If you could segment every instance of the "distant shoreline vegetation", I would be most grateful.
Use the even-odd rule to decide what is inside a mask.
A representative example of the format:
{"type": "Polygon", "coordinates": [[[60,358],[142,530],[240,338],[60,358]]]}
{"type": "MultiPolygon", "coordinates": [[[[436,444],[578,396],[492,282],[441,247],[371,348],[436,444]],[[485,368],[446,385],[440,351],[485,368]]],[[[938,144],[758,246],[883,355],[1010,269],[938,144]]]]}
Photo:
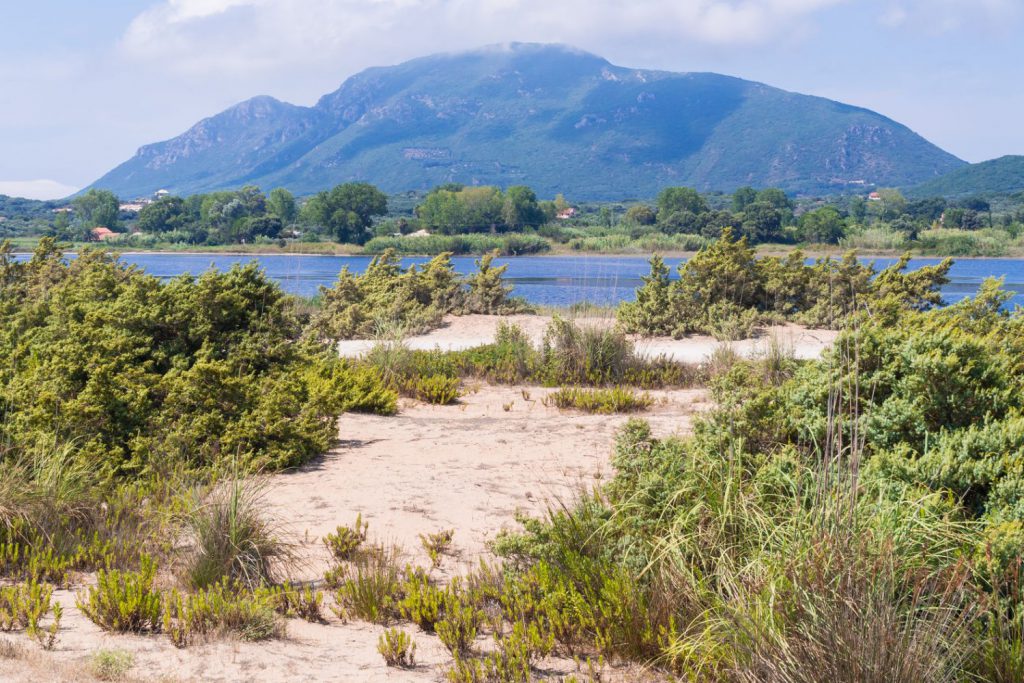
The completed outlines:
{"type": "Polygon", "coordinates": [[[119,251],[187,251],[380,255],[389,249],[404,256],[481,255],[497,250],[503,256],[546,254],[664,254],[697,252],[729,230],[763,249],[786,251],[794,247],[825,254],[853,249],[876,254],[911,253],[924,256],[1024,257],[1024,193],[976,196],[950,200],[939,197],[908,200],[898,189],[880,189],[869,194],[826,198],[791,197],[779,189],[740,188],[732,194],[702,193],[687,187],[667,187],[651,202],[573,203],[561,195],[549,200],[539,199],[530,187],[441,185],[428,192],[388,196],[369,183],[347,183],[302,199],[279,187],[266,194],[257,187],[180,197],[161,192],[153,197],[126,201],[104,190],[91,190],[65,204],[0,197],[0,238],[9,239],[18,250],[31,250],[42,236],[74,245],[92,244],[119,251]]]}

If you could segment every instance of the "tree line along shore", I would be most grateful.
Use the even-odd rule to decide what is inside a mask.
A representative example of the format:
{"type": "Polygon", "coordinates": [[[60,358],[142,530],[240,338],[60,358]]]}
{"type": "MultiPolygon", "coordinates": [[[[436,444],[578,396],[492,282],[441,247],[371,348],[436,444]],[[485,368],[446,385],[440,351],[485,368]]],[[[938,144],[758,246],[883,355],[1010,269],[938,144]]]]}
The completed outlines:
{"type": "Polygon", "coordinates": [[[790,196],[778,189],[741,188],[732,193],[701,193],[686,187],[665,187],[653,201],[605,202],[571,202],[561,195],[543,201],[527,186],[500,188],[446,184],[425,193],[385,194],[369,183],[349,183],[300,199],[280,187],[265,194],[257,187],[180,197],[166,194],[127,200],[102,190],[91,190],[65,203],[0,198],[0,237],[12,238],[19,247],[29,248],[43,235],[71,244],[99,243],[116,250],[217,251],[378,254],[389,248],[406,255],[481,254],[497,249],[504,255],[556,253],[691,253],[712,242],[726,228],[769,250],[801,247],[819,254],[854,248],[873,253],[913,252],[924,255],[1013,256],[1024,254],[1024,194],[973,195],[954,199],[906,197],[898,190],[882,188],[865,194],[818,198],[790,196]]]}

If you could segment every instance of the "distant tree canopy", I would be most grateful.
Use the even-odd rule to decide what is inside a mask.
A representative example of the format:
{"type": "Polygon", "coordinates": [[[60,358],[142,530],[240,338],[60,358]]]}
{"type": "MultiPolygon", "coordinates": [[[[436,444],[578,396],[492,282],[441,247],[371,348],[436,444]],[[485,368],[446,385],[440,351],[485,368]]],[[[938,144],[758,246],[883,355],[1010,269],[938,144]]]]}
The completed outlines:
{"type": "Polygon", "coordinates": [[[292,193],[286,189],[282,188],[276,188],[269,193],[266,204],[268,212],[279,219],[284,225],[288,225],[294,222],[298,215],[298,208],[294,197],[292,193]]]}
{"type": "Polygon", "coordinates": [[[320,192],[308,201],[302,211],[303,221],[310,224],[322,226],[340,242],[360,244],[364,243],[372,236],[369,230],[375,217],[387,214],[387,196],[376,187],[368,183],[359,182],[339,185],[328,192],[320,192]]]}
{"type": "Polygon", "coordinates": [[[523,186],[513,186],[503,193],[499,188],[488,186],[474,187],[450,184],[437,187],[431,191],[416,209],[417,215],[426,226],[445,235],[476,232],[499,232],[519,230],[528,227],[536,227],[546,222],[546,217],[538,202],[535,194],[530,188],[523,186]]]}
{"type": "Polygon", "coordinates": [[[105,190],[92,189],[73,200],[73,204],[76,220],[80,227],[87,229],[98,227],[106,227],[112,230],[117,230],[119,226],[119,199],[112,193],[105,190]]]}

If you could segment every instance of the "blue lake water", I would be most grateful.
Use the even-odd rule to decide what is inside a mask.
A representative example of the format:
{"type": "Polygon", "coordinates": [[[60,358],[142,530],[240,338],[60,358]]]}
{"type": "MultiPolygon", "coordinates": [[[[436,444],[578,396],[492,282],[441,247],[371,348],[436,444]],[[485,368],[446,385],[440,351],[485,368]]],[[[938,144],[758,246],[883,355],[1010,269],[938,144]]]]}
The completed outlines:
{"type": "MultiPolygon", "coordinates": [[[[614,305],[622,301],[633,299],[636,288],[642,284],[640,277],[650,272],[646,257],[582,256],[530,256],[498,259],[499,264],[510,264],[505,278],[514,286],[514,293],[538,305],[569,305],[583,301],[604,305],[614,305]]],[[[288,292],[304,296],[314,296],[322,286],[330,287],[343,267],[347,266],[354,272],[363,272],[371,257],[274,255],[232,256],[203,254],[154,253],[150,254],[124,254],[121,259],[161,278],[169,278],[185,273],[198,274],[209,268],[228,269],[234,264],[257,261],[269,277],[277,281],[288,292]]],[[[1005,288],[1017,293],[1011,304],[1024,305],[1024,259],[964,259],[955,262],[950,274],[951,281],[942,291],[945,302],[951,303],[973,294],[986,277],[1005,277],[1005,288]]],[[[452,260],[458,272],[467,273],[475,270],[475,258],[458,256],[452,260]]],[[[910,269],[939,263],[941,259],[920,258],[911,260],[910,269]]],[[[665,259],[675,277],[675,267],[685,259],[665,259]]],[[[872,259],[880,270],[895,259],[872,259]]],[[[427,258],[405,258],[404,265],[427,262],[427,258]]]]}

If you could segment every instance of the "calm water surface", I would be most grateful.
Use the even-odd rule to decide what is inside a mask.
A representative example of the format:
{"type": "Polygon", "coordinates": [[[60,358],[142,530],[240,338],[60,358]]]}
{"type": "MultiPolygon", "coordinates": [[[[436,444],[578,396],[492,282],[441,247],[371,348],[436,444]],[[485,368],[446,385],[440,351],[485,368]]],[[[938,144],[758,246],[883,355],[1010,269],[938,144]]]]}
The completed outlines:
{"type": "MultiPolygon", "coordinates": [[[[642,284],[641,276],[650,272],[646,257],[578,256],[558,257],[533,256],[498,259],[499,264],[510,264],[506,276],[514,288],[514,293],[540,305],[568,305],[584,301],[604,305],[615,305],[624,300],[633,300],[635,289],[642,284]]],[[[211,267],[224,270],[236,263],[258,262],[269,277],[279,282],[286,291],[303,296],[314,296],[322,286],[330,287],[344,265],[354,272],[363,272],[371,257],[274,255],[230,256],[206,254],[155,253],[122,255],[122,260],[135,265],[159,278],[169,278],[185,273],[198,274],[211,267]]],[[[950,274],[951,281],[942,291],[944,299],[950,303],[974,294],[982,281],[989,276],[1005,277],[1005,287],[1017,294],[1011,303],[1024,306],[1024,259],[964,259],[955,262],[950,274]]],[[[467,273],[475,270],[475,259],[471,257],[455,257],[452,262],[459,272],[467,273]]],[[[941,259],[920,258],[911,260],[910,269],[939,263],[941,259]]],[[[878,270],[892,263],[895,259],[874,259],[878,270]]],[[[685,259],[665,259],[675,277],[675,267],[685,259]]],[[[425,263],[428,258],[405,258],[402,264],[425,263]]]]}

